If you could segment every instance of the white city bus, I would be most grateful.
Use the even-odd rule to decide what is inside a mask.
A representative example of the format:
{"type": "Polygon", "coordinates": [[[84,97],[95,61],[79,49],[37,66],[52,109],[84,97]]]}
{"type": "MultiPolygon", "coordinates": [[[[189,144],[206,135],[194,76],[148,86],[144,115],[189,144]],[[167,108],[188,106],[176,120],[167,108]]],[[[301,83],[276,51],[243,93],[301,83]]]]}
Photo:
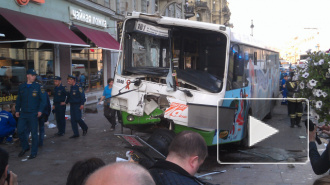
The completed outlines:
{"type": "Polygon", "coordinates": [[[201,134],[208,145],[215,145],[219,137],[219,143],[226,143],[244,141],[247,135],[248,114],[259,119],[263,119],[266,115],[271,116],[272,103],[264,101],[254,101],[244,98],[273,98],[279,95],[279,53],[271,48],[262,45],[256,42],[249,36],[244,36],[231,32],[230,28],[220,25],[144,14],[134,12],[128,16],[124,23],[121,43],[122,51],[119,57],[115,73],[114,85],[112,90],[111,107],[121,111],[124,126],[130,128],[146,132],[161,128],[172,130],[176,133],[185,130],[192,130],[201,134]],[[217,119],[217,110],[220,115],[217,119]]]}

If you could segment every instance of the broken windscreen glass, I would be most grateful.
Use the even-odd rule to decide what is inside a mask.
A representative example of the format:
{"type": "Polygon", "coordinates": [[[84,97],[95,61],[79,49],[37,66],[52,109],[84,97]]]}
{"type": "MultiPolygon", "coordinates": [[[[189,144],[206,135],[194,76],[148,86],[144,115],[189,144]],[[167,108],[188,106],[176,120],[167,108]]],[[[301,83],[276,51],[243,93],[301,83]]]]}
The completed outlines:
{"type": "Polygon", "coordinates": [[[124,40],[124,61],[123,74],[128,75],[138,74],[148,77],[152,77],[154,81],[165,82],[163,81],[169,74],[170,60],[176,72],[176,83],[179,87],[183,87],[197,89],[204,89],[211,92],[220,92],[225,68],[227,37],[223,34],[219,32],[197,29],[173,26],[167,27],[151,23],[152,25],[145,23],[137,25],[141,21],[134,21],[127,25],[124,40]],[[167,30],[172,30],[170,34],[165,34],[167,30]],[[157,80],[153,77],[160,78],[157,80]]]}

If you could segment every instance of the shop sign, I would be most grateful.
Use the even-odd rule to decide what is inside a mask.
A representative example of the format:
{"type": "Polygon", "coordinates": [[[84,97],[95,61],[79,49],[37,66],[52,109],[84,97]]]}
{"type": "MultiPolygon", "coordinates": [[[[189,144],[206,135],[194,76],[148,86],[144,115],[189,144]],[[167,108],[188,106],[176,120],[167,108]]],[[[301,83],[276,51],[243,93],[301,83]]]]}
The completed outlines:
{"type": "Polygon", "coordinates": [[[83,10],[71,7],[70,8],[70,19],[75,21],[79,21],[80,22],[89,24],[93,26],[105,28],[107,27],[107,24],[106,19],[99,16],[94,15],[90,13],[83,11],[83,10]]]}
{"type": "Polygon", "coordinates": [[[12,101],[16,101],[17,97],[17,95],[12,95],[11,93],[11,95],[0,97],[0,103],[11,102],[12,101]]]}
{"type": "MultiPolygon", "coordinates": [[[[27,5],[30,1],[30,0],[14,0],[18,5],[23,6],[27,5]]],[[[44,4],[45,2],[45,0],[31,0],[31,1],[35,3],[44,4]]]]}
{"type": "Polygon", "coordinates": [[[123,21],[117,21],[117,36],[119,43],[121,40],[123,28],[123,21]]]}

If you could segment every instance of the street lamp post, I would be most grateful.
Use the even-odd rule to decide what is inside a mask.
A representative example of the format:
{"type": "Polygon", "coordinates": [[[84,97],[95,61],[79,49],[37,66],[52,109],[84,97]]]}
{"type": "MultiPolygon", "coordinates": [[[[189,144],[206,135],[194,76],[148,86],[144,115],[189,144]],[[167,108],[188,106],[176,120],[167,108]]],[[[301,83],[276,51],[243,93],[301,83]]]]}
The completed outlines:
{"type": "Polygon", "coordinates": [[[253,31],[254,25],[253,24],[253,20],[251,20],[251,27],[250,25],[251,31],[251,36],[253,36],[253,31]]]}

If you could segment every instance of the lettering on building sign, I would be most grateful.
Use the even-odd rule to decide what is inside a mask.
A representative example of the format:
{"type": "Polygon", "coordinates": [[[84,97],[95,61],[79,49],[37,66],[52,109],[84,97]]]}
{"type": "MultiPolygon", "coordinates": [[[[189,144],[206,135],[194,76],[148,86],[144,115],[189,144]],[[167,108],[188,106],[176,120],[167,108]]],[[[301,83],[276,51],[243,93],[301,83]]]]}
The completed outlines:
{"type": "Polygon", "coordinates": [[[70,7],[70,10],[71,20],[74,20],[89,24],[93,26],[95,26],[105,28],[107,27],[107,23],[105,19],[91,14],[83,11],[84,10],[78,9],[77,9],[70,7]]]}
{"type": "Polygon", "coordinates": [[[123,21],[117,21],[117,35],[118,41],[120,41],[122,36],[123,26],[123,21]]]}
{"type": "MultiPolygon", "coordinates": [[[[14,0],[18,5],[23,6],[27,5],[30,1],[30,0],[20,0],[14,0]]],[[[42,4],[46,3],[45,2],[45,0],[32,0],[31,1],[35,3],[42,4]]]]}
{"type": "Polygon", "coordinates": [[[10,95],[6,96],[0,97],[0,103],[7,102],[15,101],[17,99],[17,95],[10,95]]]}

